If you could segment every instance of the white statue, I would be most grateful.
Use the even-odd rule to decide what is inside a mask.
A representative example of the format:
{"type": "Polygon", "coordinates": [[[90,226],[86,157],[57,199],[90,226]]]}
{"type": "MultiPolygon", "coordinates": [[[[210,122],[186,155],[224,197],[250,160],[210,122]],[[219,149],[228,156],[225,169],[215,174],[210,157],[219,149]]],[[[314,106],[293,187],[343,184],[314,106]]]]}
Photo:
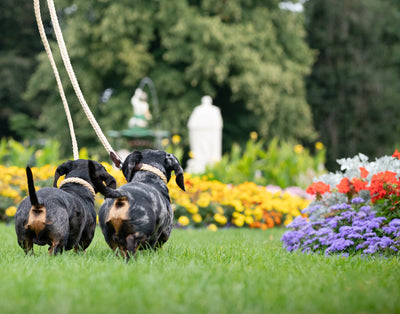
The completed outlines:
{"type": "Polygon", "coordinates": [[[216,162],[220,161],[222,148],[222,132],[223,122],[220,110],[217,106],[212,105],[212,98],[209,96],[203,96],[201,100],[201,105],[195,107],[188,121],[190,149],[193,154],[193,158],[188,161],[188,166],[186,171],[193,173],[202,173],[205,169],[206,165],[211,165],[216,162]]]}
{"type": "Polygon", "coordinates": [[[152,117],[152,116],[149,110],[149,106],[147,102],[147,95],[142,89],[138,88],[137,87],[134,94],[131,99],[131,103],[133,107],[134,116],[129,120],[129,126],[130,128],[137,127],[145,128],[148,126],[148,122],[152,117]]]}

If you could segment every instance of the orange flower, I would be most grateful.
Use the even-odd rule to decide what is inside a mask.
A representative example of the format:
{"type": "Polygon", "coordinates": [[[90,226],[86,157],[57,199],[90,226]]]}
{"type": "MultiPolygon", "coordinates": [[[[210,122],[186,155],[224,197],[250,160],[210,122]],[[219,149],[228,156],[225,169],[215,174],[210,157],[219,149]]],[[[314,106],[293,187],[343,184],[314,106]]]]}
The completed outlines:
{"type": "Polygon", "coordinates": [[[365,167],[361,167],[359,168],[361,175],[361,177],[365,179],[365,177],[366,179],[369,173],[366,169],[365,167]]]}
{"type": "Polygon", "coordinates": [[[368,182],[361,180],[357,178],[354,178],[352,181],[352,182],[354,186],[355,191],[358,192],[362,190],[366,190],[367,188],[368,182]]]}
{"type": "Polygon", "coordinates": [[[396,157],[400,159],[400,151],[399,153],[398,149],[396,149],[392,156],[392,157],[396,157]]]}
{"type": "Polygon", "coordinates": [[[327,193],[325,192],[330,192],[330,185],[326,184],[321,181],[317,181],[319,182],[315,182],[309,186],[306,190],[306,192],[312,195],[316,195],[317,199],[320,199],[322,194],[327,193]]]}
{"type": "Polygon", "coordinates": [[[350,182],[348,178],[343,178],[340,182],[336,187],[337,187],[339,192],[341,193],[345,193],[345,194],[350,192],[351,188],[350,186],[350,182]]]}

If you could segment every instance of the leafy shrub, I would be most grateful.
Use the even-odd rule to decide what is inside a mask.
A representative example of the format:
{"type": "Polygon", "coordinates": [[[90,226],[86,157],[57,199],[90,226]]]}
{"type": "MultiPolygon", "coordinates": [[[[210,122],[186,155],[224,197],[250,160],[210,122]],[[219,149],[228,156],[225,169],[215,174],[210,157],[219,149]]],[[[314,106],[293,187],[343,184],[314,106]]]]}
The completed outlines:
{"type": "Polygon", "coordinates": [[[57,141],[47,140],[44,145],[38,144],[32,145],[28,142],[21,143],[11,139],[2,138],[0,141],[0,163],[5,166],[25,167],[28,165],[41,167],[50,164],[57,164],[60,160],[59,149],[60,151],[60,145],[57,141]]]}
{"type": "Polygon", "coordinates": [[[280,141],[276,138],[271,141],[265,150],[265,141],[258,141],[254,137],[247,142],[244,150],[237,144],[233,144],[230,154],[226,154],[222,157],[221,161],[214,165],[206,168],[205,174],[209,175],[222,182],[227,183],[237,184],[249,181],[261,185],[275,185],[285,188],[291,186],[307,187],[312,181],[313,177],[320,175],[325,172],[324,164],[326,151],[321,142],[316,143],[316,152],[315,157],[311,155],[310,151],[299,144],[295,145],[288,142],[280,141]]]}

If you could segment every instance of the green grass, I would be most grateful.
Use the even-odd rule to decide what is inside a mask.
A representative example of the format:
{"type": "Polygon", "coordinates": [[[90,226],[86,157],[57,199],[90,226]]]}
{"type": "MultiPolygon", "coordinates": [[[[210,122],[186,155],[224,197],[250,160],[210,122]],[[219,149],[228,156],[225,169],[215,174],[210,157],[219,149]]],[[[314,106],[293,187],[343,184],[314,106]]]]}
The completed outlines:
{"type": "Polygon", "coordinates": [[[263,231],[242,229],[222,230],[215,232],[204,230],[174,230],[170,240],[159,252],[144,252],[128,263],[114,255],[105,243],[100,230],[96,230],[96,237],[85,255],[67,252],[60,256],[49,257],[45,247],[35,246],[36,255],[26,257],[18,246],[13,225],[7,226],[0,224],[0,313],[7,313],[230,313],[400,313],[400,285],[399,258],[388,258],[364,259],[360,257],[345,258],[287,253],[281,246],[280,238],[284,230],[280,229],[263,231]]]}

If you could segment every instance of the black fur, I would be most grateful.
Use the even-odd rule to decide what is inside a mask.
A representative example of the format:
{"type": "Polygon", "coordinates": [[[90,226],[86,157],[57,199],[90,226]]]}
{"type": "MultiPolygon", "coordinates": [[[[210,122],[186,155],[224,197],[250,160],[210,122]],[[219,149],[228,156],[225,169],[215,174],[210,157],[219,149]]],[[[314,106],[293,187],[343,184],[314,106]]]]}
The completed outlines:
{"type": "Polygon", "coordinates": [[[99,179],[94,166],[89,163],[89,172],[93,183],[97,190],[107,198],[99,210],[99,222],[106,241],[113,250],[118,250],[128,258],[136,253],[137,249],[161,247],[169,238],[173,223],[173,211],[167,186],[159,176],[149,171],[136,169],[138,165],[143,164],[151,165],[163,172],[167,180],[170,180],[172,170],[176,175],[176,182],[181,189],[185,190],[184,184],[183,169],[175,156],[159,150],[145,150],[132,152],[125,160],[122,167],[123,173],[128,183],[115,190],[108,188],[99,179]],[[110,214],[114,217],[123,217],[119,220],[115,218],[110,221],[110,214]],[[114,226],[118,225],[117,231],[114,226]]]}
{"type": "MultiPolygon", "coordinates": [[[[31,170],[28,166],[26,170],[28,184],[29,198],[25,198],[18,207],[15,217],[15,228],[17,235],[19,245],[23,248],[26,253],[33,252],[33,244],[43,245],[50,244],[49,253],[54,254],[61,253],[65,250],[76,249],[80,248],[84,250],[89,246],[92,241],[94,235],[96,224],[96,213],[94,207],[94,197],[88,188],[76,183],[65,183],[60,189],[56,188],[58,178],[64,174],[68,178],[77,177],[83,179],[93,186],[90,180],[88,169],[88,160],[81,160],[69,161],[62,164],[56,169],[53,187],[45,187],[36,192],[31,170]]],[[[108,174],[102,165],[97,162],[91,161],[91,164],[99,175],[99,180],[103,181],[111,188],[116,188],[116,182],[114,178],[108,174]]]]}

